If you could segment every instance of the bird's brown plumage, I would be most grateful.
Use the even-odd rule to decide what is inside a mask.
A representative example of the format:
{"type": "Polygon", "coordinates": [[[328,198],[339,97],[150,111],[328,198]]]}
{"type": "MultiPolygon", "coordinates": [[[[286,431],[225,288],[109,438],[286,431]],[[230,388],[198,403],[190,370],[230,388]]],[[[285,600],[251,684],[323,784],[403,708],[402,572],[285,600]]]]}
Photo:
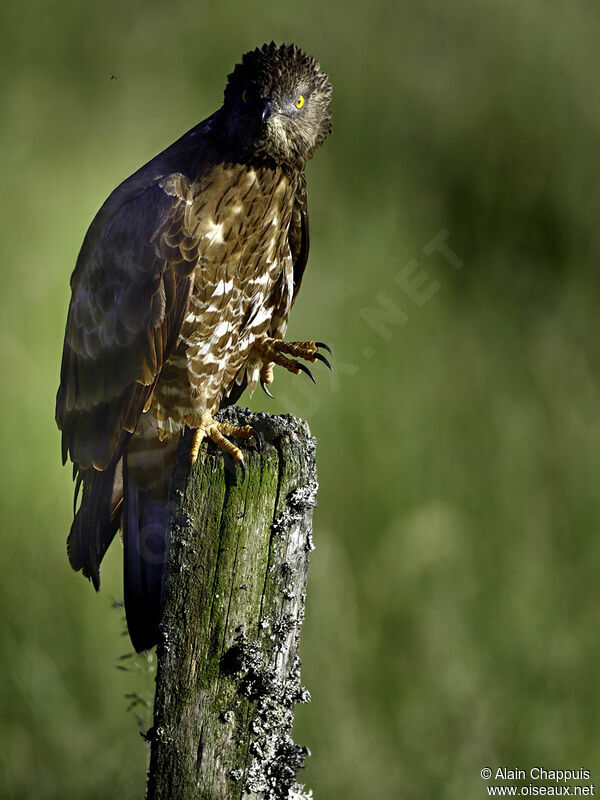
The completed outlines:
{"type": "Polygon", "coordinates": [[[62,433],[63,461],[70,457],[84,494],[68,540],[70,563],[99,585],[98,565],[122,519],[123,476],[155,501],[164,500],[174,446],[184,426],[198,427],[203,417],[236,399],[246,385],[256,386],[262,362],[253,345],[263,336],[281,338],[305,268],[308,252],[308,216],[303,166],[330,131],[330,86],[318,63],[295,47],[269,45],[247,54],[229,78],[223,107],[131,176],[109,196],[88,230],[71,280],[72,296],[67,321],[55,418],[62,433]],[[291,108],[301,93],[304,112],[291,108]]]}

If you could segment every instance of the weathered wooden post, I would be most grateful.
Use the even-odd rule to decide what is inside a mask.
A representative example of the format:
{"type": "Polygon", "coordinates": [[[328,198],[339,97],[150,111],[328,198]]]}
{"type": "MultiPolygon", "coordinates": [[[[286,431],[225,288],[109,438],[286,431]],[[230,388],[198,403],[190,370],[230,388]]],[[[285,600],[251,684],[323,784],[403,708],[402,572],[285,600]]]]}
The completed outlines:
{"type": "Polygon", "coordinates": [[[253,424],[265,438],[262,453],[251,442],[243,449],[247,470],[246,481],[209,446],[204,445],[192,471],[189,466],[190,438],[184,438],[179,449],[172,484],[171,543],[163,623],[157,652],[158,668],[147,800],[202,800],[310,798],[294,781],[308,751],[290,739],[295,704],[310,699],[300,682],[300,660],[297,653],[304,608],[308,558],[311,547],[312,510],[316,503],[315,441],[305,423],[289,415],[271,417],[232,407],[219,415],[236,424],[253,424]]]}

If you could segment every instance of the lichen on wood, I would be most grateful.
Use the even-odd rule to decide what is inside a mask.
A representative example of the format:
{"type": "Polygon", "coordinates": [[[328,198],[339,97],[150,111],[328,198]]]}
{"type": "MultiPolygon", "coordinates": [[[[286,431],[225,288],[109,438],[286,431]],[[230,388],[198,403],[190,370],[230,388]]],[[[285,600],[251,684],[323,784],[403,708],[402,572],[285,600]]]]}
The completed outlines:
{"type": "Polygon", "coordinates": [[[304,612],[308,558],[312,545],[312,511],[316,503],[315,441],[305,423],[289,415],[271,417],[231,407],[218,415],[233,424],[251,424],[259,430],[265,443],[261,453],[251,441],[244,448],[247,476],[243,483],[241,472],[210,444],[204,445],[192,470],[189,465],[190,436],[182,437],[171,485],[170,551],[164,611],[158,648],[157,684],[147,800],[167,800],[250,798],[254,800],[304,799],[313,796],[295,782],[308,751],[292,742],[291,733],[295,703],[309,701],[309,693],[301,686],[298,647],[304,612]]]}

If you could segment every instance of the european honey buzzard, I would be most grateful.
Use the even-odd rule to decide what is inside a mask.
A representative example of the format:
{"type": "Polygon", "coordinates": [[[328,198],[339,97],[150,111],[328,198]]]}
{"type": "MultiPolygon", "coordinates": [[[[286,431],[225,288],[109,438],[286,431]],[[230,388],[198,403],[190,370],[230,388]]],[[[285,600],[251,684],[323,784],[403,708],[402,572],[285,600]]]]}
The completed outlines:
{"type": "Polygon", "coordinates": [[[73,461],[77,495],[84,490],[67,540],[69,561],[99,588],[99,565],[118,528],[122,527],[125,553],[125,603],[130,636],[137,651],[156,643],[164,569],[169,475],[179,437],[186,426],[195,430],[192,460],[205,436],[243,465],[242,451],[227,438],[254,436],[250,426],[236,427],[216,421],[212,415],[261,382],[265,390],[273,378],[273,363],[295,372],[309,370],[295,358],[326,361],[319,342],[283,342],[289,312],[298,293],[307,261],[309,242],[305,164],[331,131],[331,85],[318,63],[295,46],[270,44],[245,54],[228,78],[222,107],[129,177],[109,195],[87,231],[71,281],[72,294],[67,321],[55,419],[62,433],[62,457],[73,461]]]}

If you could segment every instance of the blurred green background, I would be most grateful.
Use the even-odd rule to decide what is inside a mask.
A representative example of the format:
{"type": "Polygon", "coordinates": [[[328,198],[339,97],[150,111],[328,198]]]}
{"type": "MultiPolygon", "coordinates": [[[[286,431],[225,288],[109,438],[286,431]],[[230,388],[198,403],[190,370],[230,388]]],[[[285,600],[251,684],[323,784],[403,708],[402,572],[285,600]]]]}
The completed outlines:
{"type": "Polygon", "coordinates": [[[267,40],[294,41],[321,60],[334,85],[334,134],[308,167],[312,241],[311,261],[288,334],[332,343],[338,369],[331,379],[323,370],[316,390],[302,378],[277,374],[274,403],[258,392],[252,407],[304,415],[319,438],[320,489],[302,653],[304,679],[314,702],[298,709],[295,738],[313,750],[302,778],[318,798],[476,798],[488,796],[479,771],[485,766],[587,768],[600,784],[600,700],[596,685],[600,655],[600,339],[598,335],[599,177],[599,14],[594,2],[379,0],[354,6],[339,1],[221,3],[23,0],[0,10],[1,122],[0,307],[2,370],[2,579],[0,583],[0,795],[5,798],[142,798],[147,755],[126,695],[151,691],[153,678],[141,661],[118,660],[129,650],[120,612],[110,608],[121,595],[120,547],[114,546],[103,566],[103,588],[99,595],[67,566],[65,539],[71,519],[72,486],[68,469],[61,469],[54,405],[71,273],[85,229],[114,185],[220,104],[226,75],[243,52],[267,40]],[[425,247],[441,232],[462,266],[425,247]],[[397,282],[408,272],[426,302],[397,282]]]}

